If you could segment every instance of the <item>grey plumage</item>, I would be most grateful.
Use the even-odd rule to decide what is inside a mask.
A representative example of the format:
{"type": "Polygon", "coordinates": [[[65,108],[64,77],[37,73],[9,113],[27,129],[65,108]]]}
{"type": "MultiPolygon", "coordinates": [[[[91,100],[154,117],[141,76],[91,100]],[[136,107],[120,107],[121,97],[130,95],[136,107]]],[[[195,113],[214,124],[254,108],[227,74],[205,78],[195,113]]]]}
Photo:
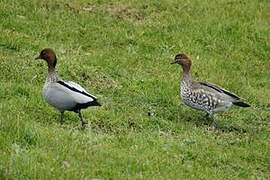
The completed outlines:
{"type": "Polygon", "coordinates": [[[195,109],[202,110],[206,112],[211,115],[217,112],[222,112],[226,110],[232,106],[232,105],[236,105],[242,107],[249,107],[250,105],[242,101],[240,97],[235,94],[216,85],[206,82],[201,82],[193,81],[191,77],[190,71],[192,63],[190,59],[184,54],[179,54],[175,56],[175,60],[172,64],[176,63],[181,65],[183,69],[183,75],[181,80],[180,89],[180,94],[181,98],[186,105],[195,109]]]}
{"type": "Polygon", "coordinates": [[[249,107],[249,105],[241,101],[241,98],[234,94],[224,89],[220,88],[217,86],[209,83],[203,82],[196,82],[191,80],[189,81],[183,79],[181,83],[181,87],[180,89],[181,93],[181,97],[184,103],[189,106],[193,107],[193,108],[205,111],[209,114],[212,114],[217,112],[221,112],[226,110],[234,104],[240,106],[245,107],[249,107]]]}

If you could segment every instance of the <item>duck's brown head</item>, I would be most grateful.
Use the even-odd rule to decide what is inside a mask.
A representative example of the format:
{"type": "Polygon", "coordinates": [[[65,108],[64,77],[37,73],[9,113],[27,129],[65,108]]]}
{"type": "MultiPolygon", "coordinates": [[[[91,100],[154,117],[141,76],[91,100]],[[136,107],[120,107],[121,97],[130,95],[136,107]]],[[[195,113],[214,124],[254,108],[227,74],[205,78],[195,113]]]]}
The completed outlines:
{"type": "Polygon", "coordinates": [[[190,70],[192,63],[188,56],[182,53],[180,54],[178,54],[176,55],[174,61],[170,64],[180,64],[182,67],[184,71],[184,72],[188,72],[190,70]]]}
{"type": "Polygon", "coordinates": [[[45,60],[48,64],[49,68],[53,68],[52,67],[54,68],[56,66],[57,60],[55,52],[50,48],[46,48],[41,51],[39,56],[34,59],[41,59],[45,60]]]}

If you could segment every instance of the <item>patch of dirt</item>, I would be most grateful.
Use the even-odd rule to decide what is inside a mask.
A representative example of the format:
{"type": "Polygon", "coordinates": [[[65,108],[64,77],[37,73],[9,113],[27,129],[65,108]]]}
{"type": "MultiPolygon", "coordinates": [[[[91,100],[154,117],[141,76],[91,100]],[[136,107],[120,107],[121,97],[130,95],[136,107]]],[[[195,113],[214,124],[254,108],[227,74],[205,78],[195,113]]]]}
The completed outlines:
{"type": "Polygon", "coordinates": [[[112,4],[111,2],[111,4],[100,6],[95,5],[91,4],[88,4],[80,8],[83,11],[92,13],[100,11],[110,15],[117,18],[125,20],[140,21],[144,20],[145,17],[144,16],[142,12],[135,8],[131,7],[127,5],[121,4],[112,4]]]}
{"type": "Polygon", "coordinates": [[[111,15],[116,17],[120,19],[124,19],[129,20],[127,19],[137,20],[139,21],[144,19],[144,17],[142,13],[137,9],[130,7],[126,5],[117,4],[119,5],[113,4],[111,4],[105,7],[106,12],[107,12],[111,15]]]}
{"type": "Polygon", "coordinates": [[[120,19],[132,21],[141,21],[145,19],[145,16],[141,10],[137,9],[136,8],[129,5],[117,3],[99,4],[94,4],[90,3],[82,4],[74,2],[72,3],[67,3],[53,2],[55,3],[49,2],[42,2],[40,6],[48,10],[55,10],[64,9],[71,12],[78,14],[83,13],[96,13],[101,12],[105,14],[105,15],[109,15],[120,19]]]}

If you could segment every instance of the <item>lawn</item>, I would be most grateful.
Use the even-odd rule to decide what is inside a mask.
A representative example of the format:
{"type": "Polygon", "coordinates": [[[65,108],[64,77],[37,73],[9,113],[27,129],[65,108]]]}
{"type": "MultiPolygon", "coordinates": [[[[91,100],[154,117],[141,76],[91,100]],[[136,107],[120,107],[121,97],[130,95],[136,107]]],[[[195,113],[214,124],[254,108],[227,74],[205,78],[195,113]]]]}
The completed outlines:
{"type": "Polygon", "coordinates": [[[130,1],[74,0],[0,0],[0,7],[0,116],[0,179],[270,179],[270,61],[270,2],[266,0],[176,0],[152,1],[134,0],[130,1]],[[179,99],[179,82],[182,72],[181,67],[170,64],[176,54],[181,52],[188,54],[193,60],[192,74],[195,79],[207,81],[220,85],[244,98],[251,104],[251,108],[233,108],[229,111],[215,116],[220,128],[211,131],[202,119],[204,113],[186,107],[179,99]],[[56,51],[58,58],[58,72],[63,79],[76,81],[97,97],[103,106],[86,109],[82,113],[89,123],[88,127],[82,131],[78,116],[71,112],[65,113],[65,124],[60,124],[60,114],[43,101],[41,91],[47,75],[47,67],[44,62],[33,60],[44,47],[51,47],[56,51]]]}

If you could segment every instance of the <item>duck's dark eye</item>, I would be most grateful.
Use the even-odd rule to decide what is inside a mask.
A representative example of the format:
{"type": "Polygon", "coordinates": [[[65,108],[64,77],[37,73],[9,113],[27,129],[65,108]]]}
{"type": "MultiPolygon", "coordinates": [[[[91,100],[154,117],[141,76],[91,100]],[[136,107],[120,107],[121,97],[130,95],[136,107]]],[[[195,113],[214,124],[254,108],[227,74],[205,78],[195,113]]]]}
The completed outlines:
{"type": "Polygon", "coordinates": [[[44,50],[41,54],[42,57],[46,57],[47,55],[47,54],[44,50]]]}

